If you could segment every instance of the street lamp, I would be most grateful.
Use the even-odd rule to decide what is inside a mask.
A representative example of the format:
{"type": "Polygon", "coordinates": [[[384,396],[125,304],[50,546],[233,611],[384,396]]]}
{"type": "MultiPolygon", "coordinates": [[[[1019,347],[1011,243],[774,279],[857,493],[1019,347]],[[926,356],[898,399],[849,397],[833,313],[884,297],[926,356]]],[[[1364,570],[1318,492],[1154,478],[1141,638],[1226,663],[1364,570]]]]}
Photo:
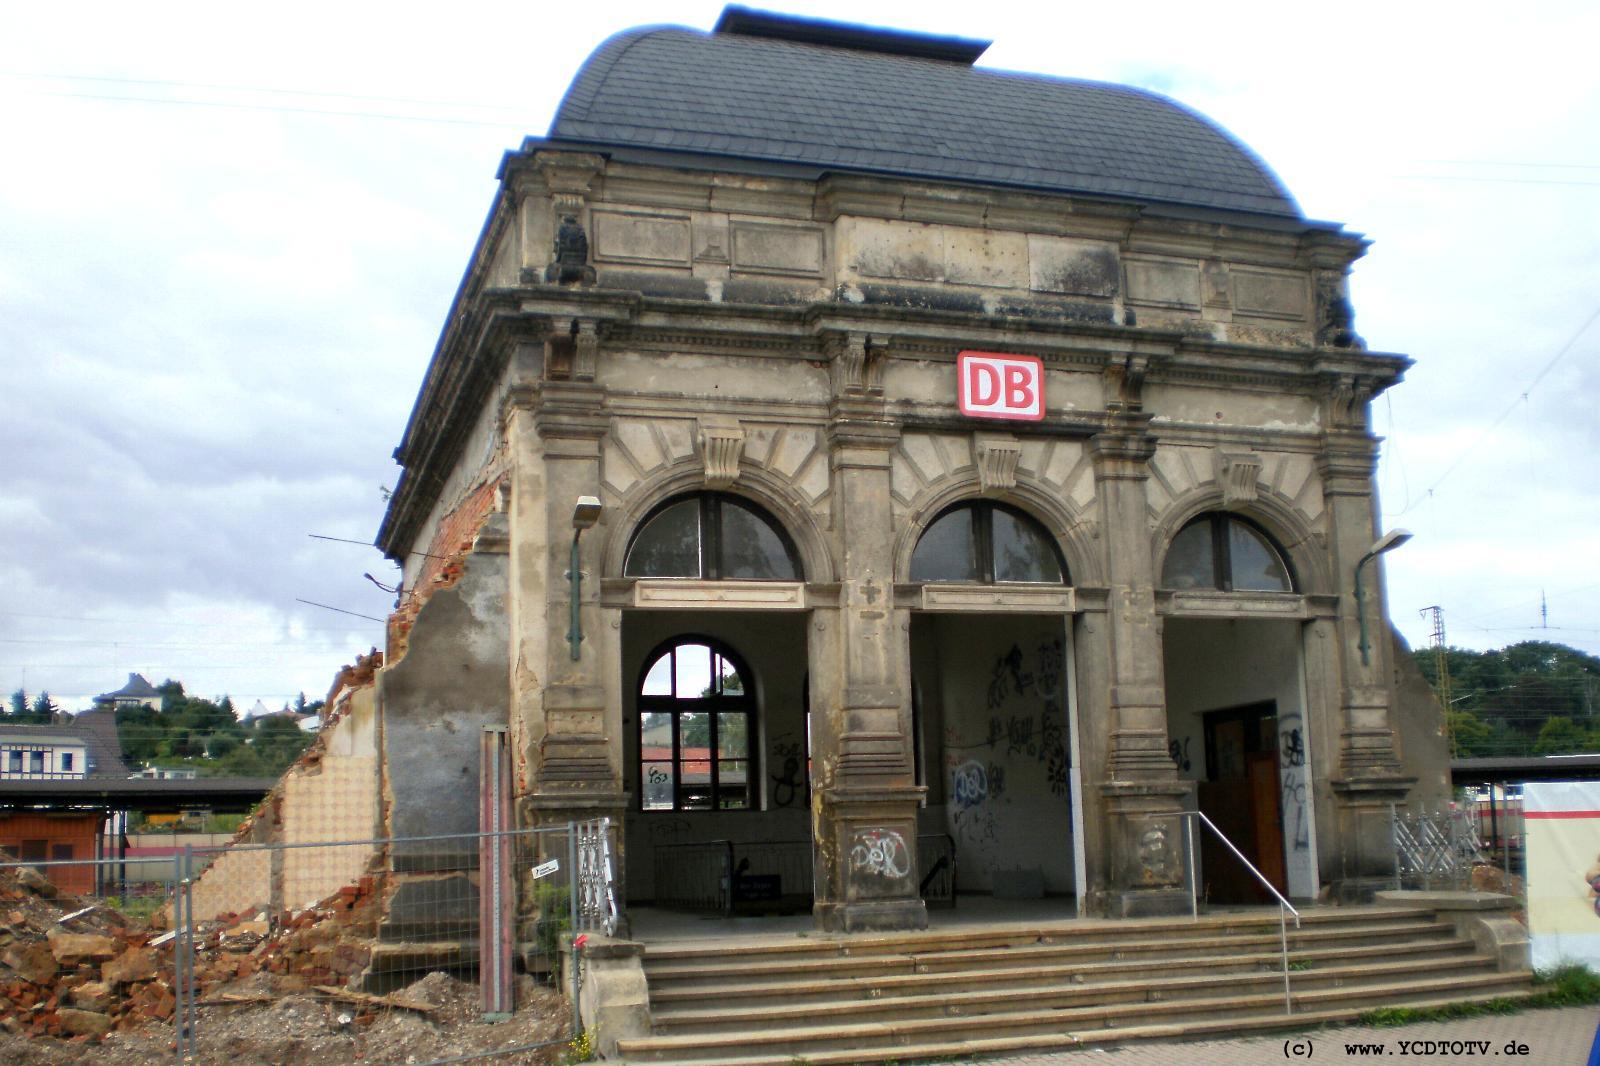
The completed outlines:
{"type": "Polygon", "coordinates": [[[580,616],[581,578],[579,555],[579,541],[582,531],[594,526],[599,519],[602,507],[601,501],[595,496],[579,496],[574,507],[572,518],[574,533],[572,538],[568,576],[571,588],[571,602],[570,625],[568,637],[572,661],[580,659],[580,645],[583,639],[580,616]]]}
{"type": "Polygon", "coordinates": [[[1410,539],[1414,534],[1404,529],[1396,528],[1383,536],[1360,558],[1355,569],[1354,593],[1356,602],[1359,626],[1359,648],[1363,665],[1370,665],[1368,629],[1364,606],[1364,597],[1362,579],[1362,569],[1370,561],[1379,555],[1398,547],[1410,539]]]}

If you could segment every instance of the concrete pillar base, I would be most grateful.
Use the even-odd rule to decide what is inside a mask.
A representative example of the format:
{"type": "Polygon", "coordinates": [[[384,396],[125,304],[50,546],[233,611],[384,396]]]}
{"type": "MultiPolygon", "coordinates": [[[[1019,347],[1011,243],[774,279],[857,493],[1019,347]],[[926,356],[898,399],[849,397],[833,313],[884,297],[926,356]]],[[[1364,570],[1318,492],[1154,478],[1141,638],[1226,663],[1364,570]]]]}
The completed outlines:
{"type": "Polygon", "coordinates": [[[1191,899],[1187,890],[1180,888],[1159,888],[1155,889],[1129,889],[1111,893],[1109,898],[1110,916],[1120,918],[1186,915],[1191,914],[1191,899]]]}
{"type": "Polygon", "coordinates": [[[918,931],[928,927],[927,908],[921,899],[908,900],[862,901],[848,903],[819,903],[815,905],[814,916],[817,927],[826,932],[847,932],[918,931]]]}

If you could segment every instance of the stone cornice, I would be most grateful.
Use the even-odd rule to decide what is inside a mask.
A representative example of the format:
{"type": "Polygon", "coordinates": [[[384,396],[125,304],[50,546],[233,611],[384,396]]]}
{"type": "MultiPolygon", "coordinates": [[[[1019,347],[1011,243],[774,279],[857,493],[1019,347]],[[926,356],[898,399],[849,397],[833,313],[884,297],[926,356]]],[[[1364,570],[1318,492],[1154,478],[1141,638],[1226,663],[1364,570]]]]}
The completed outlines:
{"type": "MultiPolygon", "coordinates": [[[[648,297],[635,292],[531,283],[503,289],[483,288],[485,244],[475,259],[425,379],[396,458],[405,467],[378,535],[378,543],[390,556],[406,551],[449,472],[513,340],[543,337],[550,329],[579,320],[604,326],[603,348],[688,349],[817,362],[827,358],[827,336],[860,333],[883,338],[882,357],[945,362],[967,348],[1035,353],[1053,368],[1099,371],[1133,357],[1148,361],[1146,387],[1171,383],[1325,396],[1353,381],[1367,398],[1400,379],[1410,360],[1402,356],[1353,350],[1265,348],[1215,342],[1174,331],[1111,324],[992,316],[976,313],[829,302],[801,306],[735,305],[648,297]]],[[[888,398],[887,407],[919,428],[965,430],[971,426],[941,412],[907,411],[888,398]]],[[[1066,412],[1055,417],[1047,431],[1092,434],[1104,428],[1099,412],[1066,412]]],[[[501,211],[486,225],[486,235],[504,223],[501,211]]]]}

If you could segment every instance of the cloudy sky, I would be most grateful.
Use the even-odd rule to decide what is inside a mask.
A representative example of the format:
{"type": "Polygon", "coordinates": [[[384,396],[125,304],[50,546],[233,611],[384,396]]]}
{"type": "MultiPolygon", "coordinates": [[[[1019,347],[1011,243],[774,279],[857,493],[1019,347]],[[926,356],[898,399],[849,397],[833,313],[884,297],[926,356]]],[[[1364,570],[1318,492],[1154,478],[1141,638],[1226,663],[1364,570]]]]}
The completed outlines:
{"type": "MultiPolygon", "coordinates": [[[[649,21],[710,28],[720,2],[217,5],[90,3],[4,5],[0,22],[0,689],[48,690],[72,707],[121,684],[129,670],[248,703],[322,695],[338,666],[381,641],[382,624],[300,602],[382,617],[395,571],[369,546],[397,471],[390,458],[490,197],[501,152],[544,130],[579,62],[610,33],[649,21]]],[[[1338,221],[1376,241],[1353,278],[1358,329],[1373,347],[1416,358],[1405,383],[1375,403],[1387,521],[1417,535],[1388,559],[1392,615],[1414,644],[1427,640],[1419,608],[1442,604],[1452,644],[1486,648],[1537,637],[1600,652],[1600,419],[1600,74],[1593,59],[1600,7],[1589,0],[1494,4],[1139,3],[1086,5],[790,2],[754,5],[995,40],[982,65],[1136,84],[1166,93],[1218,120],[1270,161],[1310,217],[1338,221]]]]}

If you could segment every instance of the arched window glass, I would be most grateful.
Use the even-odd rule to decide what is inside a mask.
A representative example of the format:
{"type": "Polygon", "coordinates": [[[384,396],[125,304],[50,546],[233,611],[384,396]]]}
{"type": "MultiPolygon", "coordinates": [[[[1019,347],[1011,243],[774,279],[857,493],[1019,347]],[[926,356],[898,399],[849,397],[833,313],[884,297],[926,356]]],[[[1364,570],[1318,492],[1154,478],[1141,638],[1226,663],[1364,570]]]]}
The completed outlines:
{"type": "Polygon", "coordinates": [[[669,501],[650,513],[636,532],[627,553],[623,574],[630,577],[681,577],[715,579],[774,580],[802,580],[801,572],[792,543],[777,522],[754,505],[721,493],[702,493],[669,501]]]}
{"type": "Polygon", "coordinates": [[[642,810],[651,811],[682,810],[732,810],[753,808],[753,770],[752,747],[754,701],[743,669],[730,651],[706,639],[685,637],[658,652],[644,672],[638,695],[640,794],[642,810]]]}
{"type": "Polygon", "coordinates": [[[955,505],[935,518],[920,538],[912,556],[909,577],[912,582],[994,583],[999,582],[1065,583],[1067,573],[1052,537],[1035,519],[1004,505],[980,501],[955,505]]]}
{"type": "Polygon", "coordinates": [[[1253,591],[1290,592],[1294,590],[1293,579],[1282,553],[1265,533],[1244,519],[1221,512],[1200,515],[1184,526],[1173,540],[1163,566],[1161,584],[1165,588],[1178,590],[1204,588],[1226,591],[1253,591]]]}

